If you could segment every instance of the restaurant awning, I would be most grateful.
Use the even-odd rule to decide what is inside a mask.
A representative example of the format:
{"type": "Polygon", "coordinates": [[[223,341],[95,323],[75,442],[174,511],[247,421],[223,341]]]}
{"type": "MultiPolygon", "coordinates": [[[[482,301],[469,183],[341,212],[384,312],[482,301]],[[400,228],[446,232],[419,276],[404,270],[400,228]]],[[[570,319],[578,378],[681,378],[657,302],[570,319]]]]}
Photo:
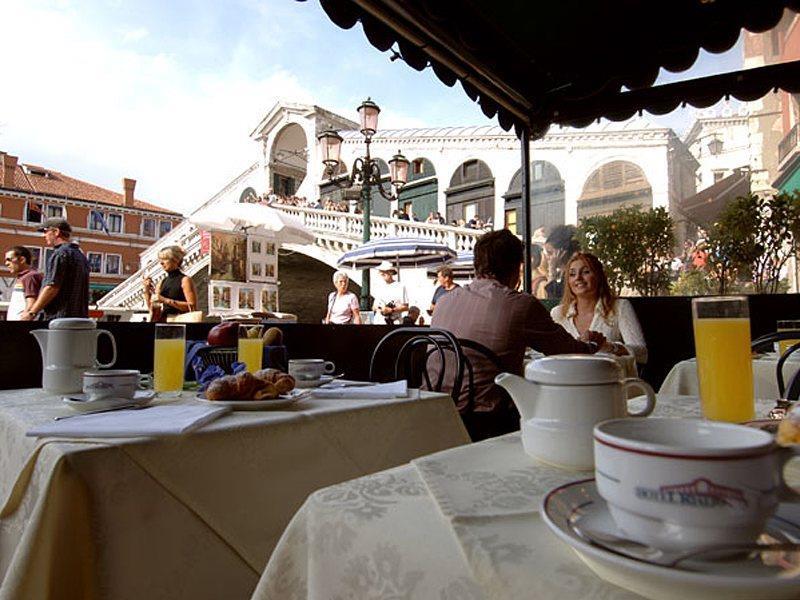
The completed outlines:
{"type": "Polygon", "coordinates": [[[582,127],[601,117],[616,121],[627,119],[639,111],[665,115],[685,102],[699,108],[709,106],[729,95],[743,101],[754,100],[777,88],[792,92],[800,92],[800,61],[779,64],[653,87],[661,68],[678,73],[692,67],[701,48],[717,54],[734,47],[743,28],[756,33],[776,27],[786,8],[800,12],[800,0],[680,0],[656,3],[646,0],[563,0],[559,2],[529,2],[509,0],[319,0],[322,7],[334,23],[347,30],[360,22],[368,41],[382,52],[397,46],[404,61],[417,71],[430,67],[440,80],[451,87],[459,80],[468,96],[479,103],[486,117],[496,117],[503,128],[528,129],[534,138],[543,135],[552,123],[582,127]]]}
{"type": "Polygon", "coordinates": [[[730,202],[738,197],[750,195],[750,169],[736,169],[734,173],[692,196],[678,201],[678,208],[690,221],[704,228],[716,221],[720,213],[730,202]]]}

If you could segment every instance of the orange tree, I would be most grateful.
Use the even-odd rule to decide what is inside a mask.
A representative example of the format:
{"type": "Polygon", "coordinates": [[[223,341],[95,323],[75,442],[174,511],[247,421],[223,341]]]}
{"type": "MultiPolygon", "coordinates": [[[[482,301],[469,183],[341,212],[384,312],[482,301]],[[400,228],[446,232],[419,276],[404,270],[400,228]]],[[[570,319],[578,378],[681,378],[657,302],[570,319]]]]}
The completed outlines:
{"type": "Polygon", "coordinates": [[[645,297],[668,293],[671,279],[670,264],[673,258],[674,236],[672,219],[663,207],[643,211],[640,207],[625,207],[607,215],[592,216],[582,219],[578,227],[577,238],[583,249],[596,255],[603,264],[611,287],[615,294],[619,294],[623,287],[631,288],[645,297]]]}

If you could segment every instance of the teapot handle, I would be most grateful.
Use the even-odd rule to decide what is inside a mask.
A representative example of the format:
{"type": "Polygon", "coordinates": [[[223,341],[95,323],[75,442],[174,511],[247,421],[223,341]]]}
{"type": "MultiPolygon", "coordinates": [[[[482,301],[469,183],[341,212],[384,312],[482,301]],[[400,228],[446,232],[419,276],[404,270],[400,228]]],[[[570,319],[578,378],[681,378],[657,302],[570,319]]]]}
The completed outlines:
{"type": "Polygon", "coordinates": [[[108,336],[111,343],[112,351],[112,357],[109,363],[101,363],[95,359],[96,367],[101,368],[107,368],[113,366],[116,361],[117,355],[115,340],[114,336],[110,332],[106,330],[101,329],[97,331],[97,340],[99,340],[100,336],[104,334],[108,336]]]}
{"type": "Polygon", "coordinates": [[[644,417],[649,415],[654,410],[656,402],[656,396],[651,386],[646,382],[638,378],[627,378],[622,381],[623,387],[623,391],[624,397],[627,397],[627,390],[630,388],[638,388],[644,392],[647,397],[647,404],[641,411],[633,413],[628,410],[628,416],[633,417],[644,417]]]}

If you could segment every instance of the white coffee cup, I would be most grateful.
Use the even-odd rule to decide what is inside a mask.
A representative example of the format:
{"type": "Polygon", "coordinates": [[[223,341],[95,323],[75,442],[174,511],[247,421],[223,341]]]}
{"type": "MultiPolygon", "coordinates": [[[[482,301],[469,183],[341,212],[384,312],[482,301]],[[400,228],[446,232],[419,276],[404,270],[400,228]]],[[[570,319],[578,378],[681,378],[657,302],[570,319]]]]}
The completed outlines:
{"type": "Polygon", "coordinates": [[[632,540],[668,551],[687,551],[722,545],[754,542],[781,500],[798,501],[798,496],[784,485],[782,477],[783,464],[795,453],[775,447],[772,436],[761,430],[739,425],[695,419],[650,418],[641,420],[615,419],[598,424],[593,431],[598,493],[606,500],[611,515],[618,527],[632,540]]]}
{"type": "Polygon", "coordinates": [[[142,376],[138,370],[130,370],[117,369],[113,370],[95,370],[83,372],[83,392],[92,400],[96,400],[108,398],[121,398],[132,399],[135,393],[145,381],[146,376],[142,376]]]}
{"type": "Polygon", "coordinates": [[[294,359],[288,361],[288,372],[298,381],[316,381],[320,379],[323,374],[330,374],[334,372],[336,366],[333,362],[320,359],[294,359]]]}

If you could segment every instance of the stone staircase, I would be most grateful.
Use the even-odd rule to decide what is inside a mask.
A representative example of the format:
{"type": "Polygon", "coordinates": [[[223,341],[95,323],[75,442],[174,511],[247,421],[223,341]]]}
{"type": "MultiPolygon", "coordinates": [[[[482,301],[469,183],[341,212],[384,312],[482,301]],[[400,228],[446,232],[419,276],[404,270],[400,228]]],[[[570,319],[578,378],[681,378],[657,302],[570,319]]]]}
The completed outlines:
{"type": "MultiPolygon", "coordinates": [[[[158,263],[157,252],[167,245],[180,245],[186,252],[182,269],[189,277],[209,267],[209,255],[202,253],[200,231],[186,220],[141,254],[140,260],[141,268],[98,301],[98,308],[124,308],[130,310],[144,310],[145,306],[141,280],[148,275],[156,283],[166,275],[158,263]]],[[[292,245],[292,250],[307,253],[334,267],[342,253],[360,245],[363,234],[363,216],[356,214],[275,204],[274,208],[298,218],[307,228],[315,233],[315,248],[292,245]]],[[[371,239],[390,237],[417,237],[441,242],[460,253],[473,250],[476,239],[484,232],[477,230],[379,217],[372,217],[370,223],[371,239]]]]}

